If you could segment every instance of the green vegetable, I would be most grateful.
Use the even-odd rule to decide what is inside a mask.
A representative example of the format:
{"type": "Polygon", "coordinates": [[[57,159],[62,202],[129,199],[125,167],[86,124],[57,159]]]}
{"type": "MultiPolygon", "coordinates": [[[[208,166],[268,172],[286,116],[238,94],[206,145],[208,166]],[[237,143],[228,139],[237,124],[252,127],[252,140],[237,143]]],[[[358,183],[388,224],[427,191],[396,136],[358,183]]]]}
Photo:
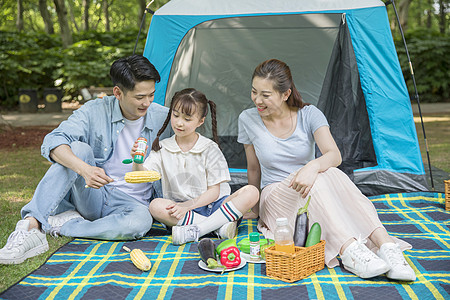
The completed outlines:
{"type": "MultiPolygon", "coordinates": [[[[238,242],[238,247],[240,250],[241,251],[247,254],[251,253],[250,252],[250,242],[248,237],[247,237],[238,242]]],[[[274,243],[274,240],[270,239],[268,239],[262,238],[264,239],[260,239],[260,247],[272,243],[274,243]]]]}
{"type": "Polygon", "coordinates": [[[237,247],[235,239],[227,239],[219,244],[216,248],[216,252],[220,255],[223,250],[230,247],[237,247]]]}
{"type": "Polygon", "coordinates": [[[319,223],[315,222],[311,227],[306,240],[305,247],[309,247],[314,245],[320,242],[321,236],[321,228],[319,224],[319,223]]]}
{"type": "Polygon", "coordinates": [[[273,240],[269,240],[269,241],[273,241],[264,245],[260,246],[260,256],[262,260],[265,260],[266,255],[265,250],[266,249],[276,244],[275,243],[273,240]]]}

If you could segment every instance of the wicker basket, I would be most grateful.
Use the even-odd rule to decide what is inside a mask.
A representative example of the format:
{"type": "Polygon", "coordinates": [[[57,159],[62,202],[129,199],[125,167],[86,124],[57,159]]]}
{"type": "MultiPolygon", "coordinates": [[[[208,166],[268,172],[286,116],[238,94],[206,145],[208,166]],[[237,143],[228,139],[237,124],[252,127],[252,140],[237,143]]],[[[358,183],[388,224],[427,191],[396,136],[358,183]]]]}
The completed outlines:
{"type": "Polygon", "coordinates": [[[294,282],[303,279],[324,268],[324,255],[325,241],[321,239],[320,243],[310,247],[295,247],[295,253],[288,253],[276,251],[274,246],[265,249],[266,255],[266,275],[273,278],[288,282],[294,282]]]}
{"type": "Polygon", "coordinates": [[[450,210],[450,180],[446,180],[444,181],[445,185],[445,210],[450,210]]]}

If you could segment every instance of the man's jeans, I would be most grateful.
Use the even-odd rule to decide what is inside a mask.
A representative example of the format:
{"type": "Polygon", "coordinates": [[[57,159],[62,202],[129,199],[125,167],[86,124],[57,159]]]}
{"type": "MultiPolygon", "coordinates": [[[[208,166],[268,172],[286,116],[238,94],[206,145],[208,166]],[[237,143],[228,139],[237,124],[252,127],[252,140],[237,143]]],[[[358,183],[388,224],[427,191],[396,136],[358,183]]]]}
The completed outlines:
{"type": "MultiPolygon", "coordinates": [[[[106,185],[99,189],[85,188],[85,179],[73,171],[55,162],[49,169],[37,187],[32,200],[21,209],[22,218],[29,216],[36,218],[42,225],[43,230],[47,232],[51,229],[47,217],[69,210],[76,210],[86,219],[77,218],[66,222],[61,228],[60,234],[67,236],[110,240],[127,240],[140,238],[148,232],[152,225],[152,218],[147,207],[133,198],[113,187],[106,185]]],[[[92,149],[88,144],[80,142],[74,142],[69,145],[75,155],[90,165],[96,165],[92,149]]]]}

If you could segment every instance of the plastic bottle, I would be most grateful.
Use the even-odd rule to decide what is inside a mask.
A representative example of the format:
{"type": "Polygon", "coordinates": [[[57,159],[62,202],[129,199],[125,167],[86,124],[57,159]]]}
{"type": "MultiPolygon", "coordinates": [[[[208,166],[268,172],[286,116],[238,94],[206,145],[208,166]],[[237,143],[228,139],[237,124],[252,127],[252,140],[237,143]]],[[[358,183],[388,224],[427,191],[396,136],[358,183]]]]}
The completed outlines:
{"type": "Polygon", "coordinates": [[[260,237],[259,233],[255,232],[253,232],[249,234],[250,248],[250,261],[259,261],[260,259],[260,237]]]}
{"type": "Polygon", "coordinates": [[[133,161],[138,164],[142,164],[144,162],[144,158],[145,152],[147,145],[147,141],[145,138],[141,137],[137,139],[137,144],[138,142],[137,148],[133,161]]]}
{"type": "Polygon", "coordinates": [[[277,251],[289,253],[295,253],[294,243],[293,238],[293,234],[288,226],[288,222],[287,218],[277,218],[276,221],[277,226],[275,232],[274,231],[275,249],[277,251]]]}

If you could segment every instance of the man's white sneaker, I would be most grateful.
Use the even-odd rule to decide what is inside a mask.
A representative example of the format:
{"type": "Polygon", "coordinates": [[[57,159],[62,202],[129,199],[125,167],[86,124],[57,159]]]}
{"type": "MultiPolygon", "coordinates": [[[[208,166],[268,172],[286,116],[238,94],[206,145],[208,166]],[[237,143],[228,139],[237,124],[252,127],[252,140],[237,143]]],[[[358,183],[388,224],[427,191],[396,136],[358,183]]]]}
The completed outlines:
{"type": "Polygon", "coordinates": [[[172,229],[172,243],[175,245],[182,245],[189,242],[198,241],[199,237],[199,233],[200,231],[197,225],[195,224],[191,224],[193,225],[177,226],[173,226],[172,229]]]}
{"type": "Polygon", "coordinates": [[[222,239],[230,239],[234,238],[237,234],[237,221],[232,221],[234,222],[228,222],[223,225],[218,229],[214,231],[219,238],[222,239]]]}
{"type": "Polygon", "coordinates": [[[17,224],[14,232],[12,232],[8,239],[6,244],[0,251],[0,264],[21,264],[25,259],[30,258],[45,252],[49,249],[48,243],[46,239],[46,234],[35,228],[29,230],[29,226],[30,222],[27,220],[20,220],[17,224]]]}
{"type": "Polygon", "coordinates": [[[387,272],[390,268],[388,264],[384,260],[380,258],[376,255],[364,245],[365,240],[358,239],[349,245],[341,256],[342,261],[344,268],[362,278],[369,278],[377,276],[387,272]]]}
{"type": "Polygon", "coordinates": [[[78,212],[73,210],[71,210],[52,216],[48,216],[48,221],[51,227],[59,227],[63,226],[66,222],[75,218],[80,218],[84,219],[78,212]]]}
{"type": "Polygon", "coordinates": [[[390,267],[390,269],[386,274],[388,278],[396,280],[407,281],[415,281],[416,277],[415,273],[404,257],[399,245],[392,243],[384,243],[380,248],[378,252],[378,256],[384,260],[390,267]]]}

